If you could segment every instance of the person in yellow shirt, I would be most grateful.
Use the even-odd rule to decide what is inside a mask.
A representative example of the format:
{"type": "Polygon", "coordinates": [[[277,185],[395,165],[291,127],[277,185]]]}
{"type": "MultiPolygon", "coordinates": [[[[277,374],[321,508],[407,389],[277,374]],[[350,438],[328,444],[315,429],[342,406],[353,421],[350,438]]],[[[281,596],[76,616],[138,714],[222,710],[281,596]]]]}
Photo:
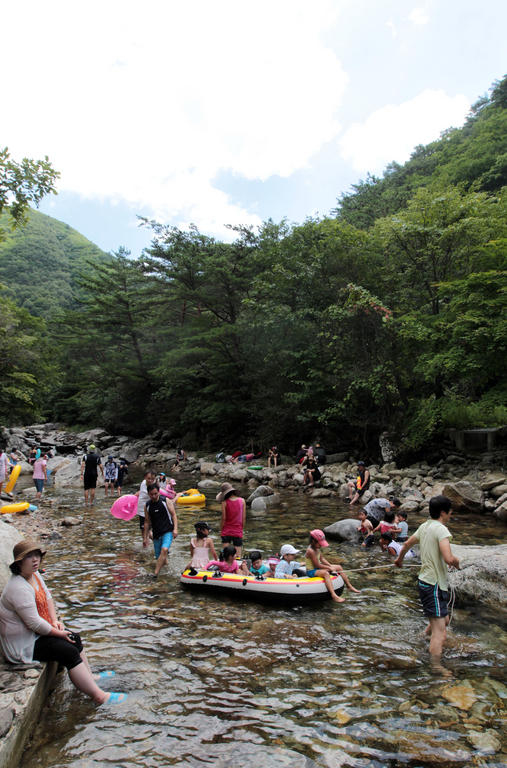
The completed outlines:
{"type": "Polygon", "coordinates": [[[420,525],[416,531],[404,544],[394,564],[400,568],[406,554],[415,544],[419,545],[421,564],[418,582],[419,594],[425,616],[430,620],[426,632],[430,635],[430,657],[433,665],[441,670],[440,661],[446,636],[446,628],[449,622],[448,607],[448,566],[459,568],[459,559],[452,554],[450,543],[452,536],[447,527],[452,513],[451,501],[448,497],[440,495],[430,499],[429,506],[430,519],[420,525]]]}

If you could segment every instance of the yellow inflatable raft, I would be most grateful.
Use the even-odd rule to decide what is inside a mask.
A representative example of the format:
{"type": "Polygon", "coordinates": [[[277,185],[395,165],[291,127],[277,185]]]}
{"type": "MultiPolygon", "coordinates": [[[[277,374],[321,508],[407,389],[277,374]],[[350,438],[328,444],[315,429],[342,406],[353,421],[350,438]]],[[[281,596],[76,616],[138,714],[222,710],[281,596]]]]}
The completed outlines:
{"type": "Polygon", "coordinates": [[[30,506],[29,502],[19,502],[17,503],[5,505],[0,508],[0,514],[12,514],[20,512],[26,511],[30,506]]]}
{"type": "Polygon", "coordinates": [[[186,491],[175,499],[176,504],[191,505],[199,505],[205,503],[206,499],[205,495],[199,492],[199,490],[194,488],[186,491]]]}
{"type": "Polygon", "coordinates": [[[21,464],[16,464],[13,469],[5,486],[4,492],[10,493],[14,488],[19,477],[21,470],[21,464]]]}

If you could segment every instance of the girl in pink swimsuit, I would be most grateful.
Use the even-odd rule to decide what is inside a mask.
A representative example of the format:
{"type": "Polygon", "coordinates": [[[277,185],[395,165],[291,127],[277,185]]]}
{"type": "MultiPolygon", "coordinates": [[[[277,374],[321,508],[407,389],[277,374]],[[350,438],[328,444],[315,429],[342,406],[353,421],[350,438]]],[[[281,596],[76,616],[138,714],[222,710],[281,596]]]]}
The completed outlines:
{"type": "Polygon", "coordinates": [[[217,560],[217,556],[213,540],[209,535],[210,531],[209,525],[205,522],[198,522],[195,524],[196,536],[191,539],[190,546],[191,561],[185,568],[193,568],[199,570],[205,570],[207,565],[210,560],[217,560]]]}

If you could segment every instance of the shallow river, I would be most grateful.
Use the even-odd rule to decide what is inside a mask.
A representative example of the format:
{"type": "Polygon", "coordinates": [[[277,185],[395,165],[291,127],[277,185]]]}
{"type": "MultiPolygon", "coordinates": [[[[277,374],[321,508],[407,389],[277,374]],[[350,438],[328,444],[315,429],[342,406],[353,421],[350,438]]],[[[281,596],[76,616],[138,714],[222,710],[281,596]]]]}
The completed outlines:
{"type": "MultiPolygon", "coordinates": [[[[142,551],[137,519],[127,523],[111,518],[101,488],[94,511],[84,510],[77,490],[61,493],[74,514],[84,514],[84,525],[73,528],[51,546],[45,561],[45,577],[67,625],[82,633],[93,668],[117,670],[111,689],[130,693],[125,704],[98,708],[73,690],[66,675],[61,674],[21,764],[25,768],[158,767],[243,766],[307,768],[377,768],[401,766],[506,766],[507,743],[502,741],[502,714],[507,692],[502,671],[507,650],[506,613],[477,606],[455,608],[445,663],[454,676],[447,680],[429,673],[426,641],[421,636],[424,625],[415,590],[416,570],[412,568],[349,572],[361,594],[344,593],[346,603],[283,608],[181,590],[178,576],[188,559],[189,538],[197,519],[208,519],[218,542],[219,506],[210,493],[205,512],[179,511],[180,535],[171,549],[169,566],[156,582],[153,578],[153,550],[142,551]]],[[[334,501],[285,493],[283,510],[247,514],[247,548],[260,547],[270,554],[286,542],[304,548],[309,528],[322,527],[349,513],[334,501]]],[[[495,543],[495,528],[481,519],[457,515],[451,522],[455,543],[495,543]]],[[[349,569],[390,563],[387,555],[333,542],[330,551],[349,569]]],[[[408,519],[411,532],[422,518],[413,515],[408,519]]]]}

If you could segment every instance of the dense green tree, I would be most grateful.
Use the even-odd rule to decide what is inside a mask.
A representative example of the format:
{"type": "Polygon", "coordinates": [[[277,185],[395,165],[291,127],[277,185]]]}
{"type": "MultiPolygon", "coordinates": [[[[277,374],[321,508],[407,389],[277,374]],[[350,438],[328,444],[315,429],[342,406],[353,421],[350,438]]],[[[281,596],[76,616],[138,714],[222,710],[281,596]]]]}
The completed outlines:
{"type": "MultiPolygon", "coordinates": [[[[30,204],[38,205],[42,198],[51,193],[55,193],[55,183],[60,174],[54,170],[46,155],[43,160],[35,161],[25,157],[19,162],[12,159],[7,147],[0,149],[0,214],[6,212],[15,226],[23,221],[30,204]]],[[[3,232],[0,229],[0,240],[3,232]]]]}

